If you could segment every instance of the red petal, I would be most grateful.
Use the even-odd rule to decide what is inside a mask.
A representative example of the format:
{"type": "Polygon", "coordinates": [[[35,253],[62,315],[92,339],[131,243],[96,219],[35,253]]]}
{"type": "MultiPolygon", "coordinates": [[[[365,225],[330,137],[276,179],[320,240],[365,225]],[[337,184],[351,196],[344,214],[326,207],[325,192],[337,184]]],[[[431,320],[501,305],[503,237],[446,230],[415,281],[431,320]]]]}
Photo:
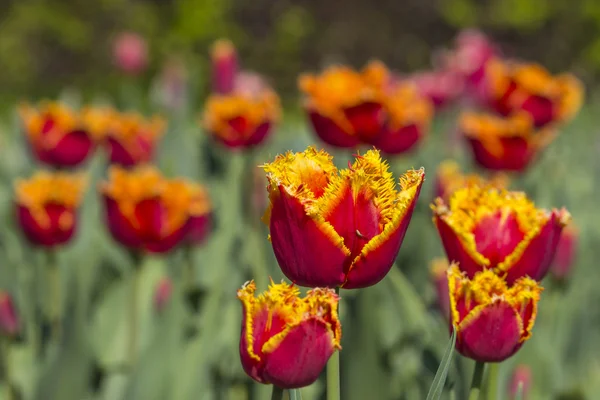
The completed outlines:
{"type": "Polygon", "coordinates": [[[116,201],[110,198],[105,196],[105,210],[108,228],[114,239],[125,246],[132,248],[139,248],[142,244],[142,240],[136,228],[132,225],[131,221],[122,214],[116,201]]]}
{"type": "Polygon", "coordinates": [[[49,150],[52,156],[53,166],[64,166],[69,167],[76,166],[83,162],[92,151],[94,144],[87,132],[81,131],[74,131],[65,135],[56,145],[53,149],[49,150]]]}
{"type": "Polygon", "coordinates": [[[332,146],[343,148],[354,148],[360,144],[360,140],[357,136],[347,133],[332,120],[313,111],[309,111],[308,115],[314,129],[318,136],[326,143],[332,146]]]}
{"type": "Polygon", "coordinates": [[[468,138],[468,141],[471,146],[475,161],[482,167],[490,170],[521,171],[525,169],[533,159],[535,152],[535,148],[525,138],[519,137],[507,137],[499,139],[502,149],[501,154],[495,154],[489,151],[481,141],[473,138],[468,138]]]}
{"type": "Polygon", "coordinates": [[[299,200],[288,194],[284,187],[279,185],[279,195],[272,199],[272,206],[270,224],[271,241],[276,258],[283,273],[293,282],[301,286],[316,287],[337,287],[344,281],[344,268],[348,255],[344,250],[343,239],[339,237],[339,243],[335,242],[330,231],[326,233],[323,226],[307,216],[303,206],[299,200]]]}
{"type": "Polygon", "coordinates": [[[139,234],[144,241],[159,241],[163,236],[164,224],[166,212],[159,198],[152,198],[150,199],[144,199],[137,204],[134,211],[134,217],[139,234]]]}
{"type": "Polygon", "coordinates": [[[287,389],[304,387],[316,381],[334,351],[333,334],[324,322],[314,319],[309,319],[292,328],[281,342],[271,353],[265,354],[266,360],[264,368],[264,377],[270,382],[279,387],[287,389]]]}
{"type": "Polygon", "coordinates": [[[417,125],[413,124],[395,130],[391,130],[387,127],[379,138],[372,143],[383,152],[387,154],[398,154],[410,151],[415,147],[422,137],[422,131],[417,125]]]}
{"type": "Polygon", "coordinates": [[[378,137],[382,133],[385,120],[385,112],[382,105],[380,103],[372,102],[367,102],[345,109],[344,114],[352,126],[356,135],[364,142],[370,143],[378,137]]]}
{"type": "Polygon", "coordinates": [[[211,230],[211,217],[209,213],[204,215],[190,217],[186,225],[186,241],[190,244],[194,245],[198,245],[202,243],[207,237],[211,230]]]}
{"type": "Polygon", "coordinates": [[[465,272],[469,278],[473,278],[476,272],[483,270],[484,266],[480,264],[472,257],[469,252],[462,243],[456,232],[445,221],[443,216],[435,216],[434,221],[441,239],[445,251],[449,261],[452,262],[457,262],[461,271],[465,272]]]}
{"type": "Polygon", "coordinates": [[[529,96],[522,104],[520,108],[525,111],[529,113],[532,117],[534,121],[535,126],[539,128],[553,121],[556,114],[556,110],[554,105],[551,100],[548,99],[541,96],[529,96]]]}
{"type": "Polygon", "coordinates": [[[511,284],[520,277],[527,276],[535,280],[539,281],[544,278],[548,271],[556,250],[563,229],[563,225],[560,221],[562,214],[558,211],[553,211],[551,216],[546,223],[540,230],[537,236],[532,239],[525,249],[522,255],[509,264],[504,266],[499,266],[503,271],[507,271],[506,282],[511,284]]]}
{"type": "Polygon", "coordinates": [[[39,222],[35,219],[28,208],[20,205],[17,206],[17,214],[19,222],[27,239],[33,244],[43,246],[50,247],[66,243],[71,239],[75,231],[76,223],[76,217],[73,211],[64,207],[63,205],[53,204],[49,204],[44,208],[48,218],[48,226],[41,226],[39,222]],[[59,220],[66,214],[70,214],[66,217],[71,219],[73,224],[66,228],[60,226],[59,220]]]}
{"type": "Polygon", "coordinates": [[[477,249],[477,251],[490,261],[489,268],[493,268],[502,261],[515,250],[516,246],[522,241],[525,235],[520,229],[515,213],[511,211],[510,213],[505,215],[499,209],[495,214],[483,217],[478,222],[474,228],[473,232],[477,249]]]}
{"type": "Polygon", "coordinates": [[[264,122],[257,127],[252,135],[247,139],[246,144],[245,142],[246,147],[250,147],[255,146],[263,142],[270,132],[272,125],[270,122],[264,122]]]}
{"type": "Polygon", "coordinates": [[[502,301],[498,301],[473,312],[468,318],[459,325],[456,347],[459,352],[465,356],[481,362],[497,362],[502,361],[513,355],[522,346],[520,342],[522,329],[522,325],[516,312],[510,305],[502,301]]]}

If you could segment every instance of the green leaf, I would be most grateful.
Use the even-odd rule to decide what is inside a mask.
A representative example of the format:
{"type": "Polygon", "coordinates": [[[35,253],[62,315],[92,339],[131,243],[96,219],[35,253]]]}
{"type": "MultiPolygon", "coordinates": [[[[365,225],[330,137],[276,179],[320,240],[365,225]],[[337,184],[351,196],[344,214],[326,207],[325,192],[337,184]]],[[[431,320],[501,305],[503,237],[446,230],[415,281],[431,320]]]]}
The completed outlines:
{"type": "Polygon", "coordinates": [[[523,391],[524,389],[523,382],[519,382],[515,396],[514,400],[523,400],[523,391]]]}
{"type": "Polygon", "coordinates": [[[456,340],[456,332],[453,328],[452,333],[444,354],[437,371],[432,384],[428,393],[426,400],[439,400],[443,392],[444,385],[446,380],[451,363],[454,352],[456,340]]]}
{"type": "Polygon", "coordinates": [[[302,400],[301,390],[299,389],[293,389],[289,390],[289,400],[302,400]]]}

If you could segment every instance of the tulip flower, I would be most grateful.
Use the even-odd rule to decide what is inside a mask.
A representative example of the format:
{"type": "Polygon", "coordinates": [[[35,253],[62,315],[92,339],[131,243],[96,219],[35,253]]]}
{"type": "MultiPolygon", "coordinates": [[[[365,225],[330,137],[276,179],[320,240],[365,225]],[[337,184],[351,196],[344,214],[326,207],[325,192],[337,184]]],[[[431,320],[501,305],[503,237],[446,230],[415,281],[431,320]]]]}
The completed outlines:
{"type": "Polygon", "coordinates": [[[82,117],[92,126],[103,133],[103,137],[108,150],[110,163],[120,165],[124,167],[131,167],[138,164],[149,162],[153,159],[156,145],[165,128],[165,121],[158,117],[147,119],[136,113],[120,113],[113,109],[107,108],[87,108],[82,113],[82,117]]]}
{"type": "Polygon", "coordinates": [[[71,175],[64,173],[52,173],[43,171],[36,173],[31,179],[18,179],[15,183],[15,193],[16,215],[19,224],[29,242],[35,245],[46,247],[52,247],[64,244],[70,241],[77,228],[77,210],[83,198],[86,180],[83,175],[71,175]]]}
{"type": "Polygon", "coordinates": [[[272,129],[274,124],[280,119],[281,109],[278,95],[267,86],[257,92],[239,91],[224,95],[215,94],[210,96],[206,103],[203,122],[205,127],[214,138],[229,148],[247,148],[256,146],[263,142],[272,129]]]}
{"type": "Polygon", "coordinates": [[[527,399],[531,388],[532,378],[532,372],[530,367],[526,365],[521,364],[516,367],[513,372],[509,384],[508,391],[510,400],[516,400],[519,389],[519,386],[521,386],[521,391],[522,395],[521,400],[527,399]]]}
{"type": "Polygon", "coordinates": [[[551,268],[551,275],[558,280],[566,280],[571,275],[575,262],[579,233],[577,227],[572,223],[571,223],[565,227],[559,240],[554,258],[551,268]]]}
{"type": "Polygon", "coordinates": [[[23,105],[18,109],[27,135],[27,139],[35,157],[42,163],[56,167],[72,167],[80,165],[93,151],[97,133],[82,119],[79,113],[60,103],[45,103],[36,109],[28,105],[23,105]]]}
{"type": "Polygon", "coordinates": [[[104,197],[108,228],[114,239],[133,250],[143,250],[155,253],[165,253],[188,238],[192,226],[196,229],[194,220],[208,213],[208,203],[195,194],[201,190],[195,185],[181,180],[170,181],[166,179],[155,169],[149,166],[141,166],[128,171],[115,166],[109,170],[109,180],[101,184],[100,189],[104,197]]]}
{"type": "Polygon", "coordinates": [[[7,336],[14,336],[18,333],[20,328],[20,324],[16,309],[11,296],[7,293],[3,291],[0,291],[0,333],[7,336]]]}
{"type": "Polygon", "coordinates": [[[521,192],[511,192],[488,186],[472,185],[454,192],[447,204],[439,197],[432,206],[434,214],[434,221],[449,260],[459,263],[461,269],[472,279],[477,272],[489,269],[502,276],[511,284],[521,277],[526,276],[539,281],[547,274],[564,226],[570,221],[571,216],[565,209],[548,211],[544,209],[539,209],[521,192]]]}
{"type": "Polygon", "coordinates": [[[434,105],[438,109],[442,108],[456,99],[464,92],[464,81],[462,76],[451,70],[440,70],[438,71],[429,71],[412,74],[408,79],[416,85],[421,95],[429,99],[434,105]]]}
{"type": "Polygon", "coordinates": [[[448,277],[451,313],[451,324],[456,331],[456,349],[464,356],[480,362],[500,362],[515,354],[531,336],[537,313],[537,307],[542,289],[536,281],[526,277],[519,278],[511,285],[491,270],[478,272],[473,278],[469,278],[454,264],[448,271],[448,277]]]}
{"type": "Polygon", "coordinates": [[[219,94],[230,94],[233,90],[236,77],[238,73],[238,59],[235,47],[231,41],[224,39],[220,39],[215,42],[211,50],[212,76],[212,82],[213,92],[219,94]]]}
{"type": "Polygon", "coordinates": [[[334,351],[341,349],[341,326],[337,315],[338,297],[333,290],[317,288],[309,291],[304,298],[299,297],[300,292],[297,287],[283,282],[279,284],[272,283],[267,291],[255,298],[256,285],[250,281],[240,289],[237,294],[243,305],[243,317],[240,341],[240,354],[242,366],[247,374],[255,381],[266,384],[270,383],[284,389],[300,388],[316,381],[334,351]]]}
{"type": "Polygon", "coordinates": [[[525,170],[535,159],[538,153],[551,143],[555,136],[555,132],[548,127],[537,132],[532,125],[531,117],[524,113],[518,113],[505,118],[489,114],[479,114],[467,112],[461,115],[459,122],[459,128],[470,146],[474,159],[479,166],[494,171],[513,171],[520,172],[525,170]]]}
{"type": "Polygon", "coordinates": [[[113,62],[120,70],[128,74],[135,75],[143,72],[148,63],[148,50],[146,41],[142,36],[134,32],[123,32],[116,37],[113,43],[113,62]]]}
{"type": "Polygon", "coordinates": [[[400,177],[398,190],[387,163],[382,160],[377,150],[371,150],[362,156],[357,156],[355,162],[347,169],[338,171],[328,153],[309,147],[305,152],[278,155],[274,162],[262,166],[267,173],[270,206],[264,218],[270,229],[270,237],[276,258],[284,274],[296,284],[310,287],[325,286],[329,287],[360,288],[373,285],[383,279],[394,262],[409,224],[424,178],[424,170],[412,170],[400,177]]]}
{"type": "Polygon", "coordinates": [[[426,132],[433,114],[433,104],[421,95],[414,83],[396,82],[385,66],[379,62],[372,62],[361,72],[357,72],[347,67],[335,66],[325,70],[320,76],[304,75],[299,78],[299,87],[306,94],[305,108],[316,134],[325,142],[335,147],[350,148],[363,144],[374,145],[389,154],[397,154],[411,150],[420,140],[426,132]]]}
{"type": "Polygon", "coordinates": [[[489,184],[495,187],[503,189],[507,187],[509,183],[509,179],[505,174],[499,173],[493,175],[490,179],[486,179],[480,175],[476,174],[463,174],[458,163],[452,159],[446,160],[439,164],[434,185],[434,198],[441,197],[446,203],[455,190],[474,184],[481,185],[489,184]]]}
{"type": "Polygon", "coordinates": [[[554,123],[567,121],[573,118],[580,108],[583,100],[584,93],[582,84],[578,79],[569,74],[562,74],[554,77],[540,65],[506,61],[495,59],[490,61],[487,67],[489,102],[494,109],[503,115],[508,115],[516,111],[523,111],[530,115],[536,127],[541,127],[554,123]]]}
{"type": "Polygon", "coordinates": [[[446,318],[450,318],[450,304],[448,288],[448,275],[447,273],[450,266],[446,258],[436,258],[430,264],[430,271],[432,280],[435,287],[437,304],[438,308],[443,316],[446,318]]]}

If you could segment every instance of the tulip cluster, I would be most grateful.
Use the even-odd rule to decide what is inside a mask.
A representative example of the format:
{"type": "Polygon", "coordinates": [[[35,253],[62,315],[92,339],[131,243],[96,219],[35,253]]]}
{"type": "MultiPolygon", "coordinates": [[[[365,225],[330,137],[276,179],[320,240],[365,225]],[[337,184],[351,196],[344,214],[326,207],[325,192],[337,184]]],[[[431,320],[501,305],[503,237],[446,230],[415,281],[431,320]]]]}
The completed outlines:
{"type": "Polygon", "coordinates": [[[279,98],[275,92],[260,75],[250,72],[239,72],[237,53],[232,43],[226,40],[219,40],[214,45],[211,55],[213,67],[213,93],[208,98],[205,105],[203,120],[203,125],[213,138],[230,148],[249,148],[257,146],[264,141],[280,118],[281,110],[279,98]]]}
{"type": "Polygon", "coordinates": [[[317,76],[304,75],[299,78],[299,86],[306,96],[304,107],[316,133],[328,145],[345,148],[355,148],[362,144],[373,145],[388,154],[399,154],[413,149],[427,133],[433,113],[433,104],[420,94],[416,86],[396,79],[381,62],[371,62],[360,73],[348,67],[332,66],[317,76]]]}
{"type": "MultiPolygon", "coordinates": [[[[457,348],[463,355],[482,362],[501,361],[513,355],[531,335],[541,288],[538,283],[548,272],[560,239],[562,230],[570,220],[570,215],[565,209],[549,211],[537,208],[522,192],[512,192],[489,185],[480,185],[473,183],[454,192],[447,201],[439,197],[432,206],[435,223],[448,259],[454,263],[447,269],[451,324],[457,332],[457,348]]],[[[445,293],[438,288],[441,305],[444,306],[445,293]]],[[[442,281],[439,271],[436,275],[438,282],[442,281]]]]}
{"type": "Polygon", "coordinates": [[[140,166],[128,171],[114,165],[109,171],[109,179],[99,186],[104,199],[106,217],[108,228],[114,239],[132,250],[156,253],[164,253],[181,244],[196,244],[202,242],[209,231],[211,206],[205,189],[201,186],[182,179],[167,179],[151,166],[140,166]]]}

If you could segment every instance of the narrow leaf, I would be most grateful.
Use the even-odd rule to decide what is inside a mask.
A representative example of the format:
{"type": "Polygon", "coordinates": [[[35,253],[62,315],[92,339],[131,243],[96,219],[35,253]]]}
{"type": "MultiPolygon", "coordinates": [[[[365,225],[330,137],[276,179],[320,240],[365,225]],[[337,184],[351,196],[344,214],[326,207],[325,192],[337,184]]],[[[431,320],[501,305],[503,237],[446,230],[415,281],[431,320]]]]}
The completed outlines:
{"type": "Polygon", "coordinates": [[[431,386],[427,396],[426,400],[439,400],[443,392],[444,385],[446,380],[451,363],[454,352],[456,340],[456,332],[453,328],[451,336],[431,386]]]}
{"type": "Polygon", "coordinates": [[[516,394],[514,399],[517,400],[523,400],[524,390],[524,386],[522,380],[518,385],[516,394]]]}

